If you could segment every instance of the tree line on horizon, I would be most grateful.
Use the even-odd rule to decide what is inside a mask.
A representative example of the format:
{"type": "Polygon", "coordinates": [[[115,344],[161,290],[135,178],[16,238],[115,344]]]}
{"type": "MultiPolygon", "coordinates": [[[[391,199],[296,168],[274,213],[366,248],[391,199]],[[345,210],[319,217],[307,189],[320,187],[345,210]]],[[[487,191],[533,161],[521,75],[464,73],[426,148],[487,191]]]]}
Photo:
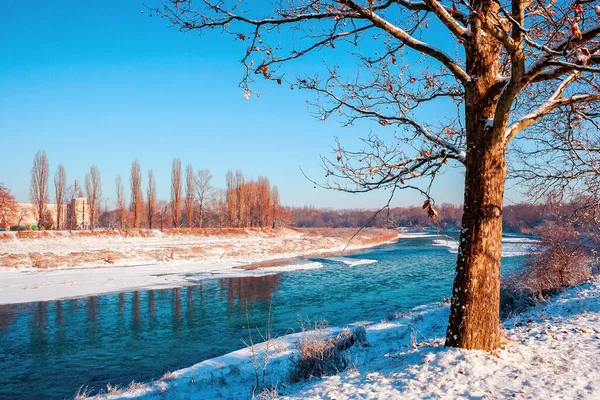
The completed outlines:
{"type": "MultiPolygon", "coordinates": [[[[438,217],[434,219],[430,218],[421,206],[394,207],[380,212],[367,209],[346,209],[316,208],[311,206],[293,207],[289,209],[294,226],[301,228],[359,228],[363,227],[386,228],[396,228],[400,227],[415,228],[429,227],[444,230],[460,229],[463,212],[463,205],[459,204],[442,203],[437,209],[438,217]]],[[[536,234],[537,230],[548,222],[554,222],[582,212],[581,205],[586,203],[580,199],[574,199],[568,202],[559,202],[549,197],[546,202],[537,204],[527,203],[521,203],[505,206],[502,217],[504,230],[508,232],[529,235],[536,234]]],[[[588,215],[571,223],[576,228],[581,231],[593,231],[594,219],[588,215]]]]}
{"type": "MultiPolygon", "coordinates": [[[[86,198],[89,218],[89,228],[93,231],[96,227],[113,228],[179,228],[226,227],[245,228],[250,227],[273,228],[290,222],[285,209],[281,206],[278,188],[265,177],[260,176],[256,179],[249,178],[241,171],[228,171],[226,178],[226,189],[219,189],[212,185],[213,176],[208,168],[195,170],[190,162],[183,170],[180,158],[174,158],[172,164],[169,201],[158,199],[156,182],[152,168],[147,171],[147,183],[144,188],[141,164],[136,160],[132,163],[129,178],[130,198],[125,197],[125,184],[119,174],[115,179],[116,208],[109,211],[106,202],[102,210],[103,193],[100,172],[96,165],[92,165],[85,176],[83,187],[76,178],[72,184],[68,183],[66,170],[62,164],[58,165],[52,182],[56,213],[52,214],[49,209],[51,195],[50,168],[46,152],[41,150],[35,154],[31,171],[30,192],[29,196],[38,228],[73,229],[77,228],[66,211],[66,204],[77,198],[86,198]]],[[[23,215],[10,191],[2,185],[2,199],[6,199],[0,206],[0,224],[20,226],[23,215]]]]}

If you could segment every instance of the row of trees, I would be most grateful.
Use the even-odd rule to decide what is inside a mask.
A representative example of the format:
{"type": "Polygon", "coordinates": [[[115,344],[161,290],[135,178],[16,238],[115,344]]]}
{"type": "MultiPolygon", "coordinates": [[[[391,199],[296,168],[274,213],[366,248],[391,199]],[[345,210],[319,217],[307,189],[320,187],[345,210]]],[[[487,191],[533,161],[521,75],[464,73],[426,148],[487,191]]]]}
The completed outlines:
{"type": "MultiPolygon", "coordinates": [[[[54,218],[48,207],[50,200],[50,169],[48,159],[45,151],[39,150],[34,157],[31,173],[30,190],[30,200],[33,206],[33,212],[39,227],[74,228],[76,223],[72,215],[67,214],[65,204],[70,202],[75,198],[84,196],[82,189],[78,181],[74,180],[72,185],[68,185],[66,170],[62,164],[58,165],[53,180],[56,210],[54,218]]],[[[92,227],[95,225],[101,194],[101,182],[99,172],[96,166],[93,165],[85,176],[85,189],[92,227]]],[[[16,221],[19,226],[20,221],[16,221]]]]}
{"type": "MultiPolygon", "coordinates": [[[[301,227],[355,228],[364,227],[371,227],[390,228],[402,226],[409,227],[434,227],[442,229],[460,228],[463,213],[462,206],[444,203],[436,208],[437,218],[431,220],[421,206],[395,207],[375,214],[374,210],[356,209],[337,210],[333,209],[317,209],[313,207],[294,207],[290,209],[291,216],[296,226],[301,227]]],[[[541,226],[547,221],[551,221],[571,215],[577,211],[581,205],[586,203],[584,199],[557,203],[550,198],[541,204],[522,203],[505,206],[502,214],[504,231],[525,234],[535,234],[537,228],[541,226]]]]}
{"type": "Polygon", "coordinates": [[[147,174],[147,185],[144,192],[142,169],[138,159],[132,163],[129,177],[130,199],[125,198],[125,186],[120,174],[115,178],[116,209],[109,212],[105,203],[105,210],[101,211],[102,191],[102,182],[98,168],[93,164],[85,177],[85,196],[76,179],[72,185],[68,186],[66,170],[63,165],[59,165],[54,177],[54,183],[56,207],[55,220],[49,217],[49,164],[45,151],[38,151],[35,155],[31,172],[30,198],[38,226],[74,229],[70,216],[65,217],[65,203],[77,197],[86,197],[90,226],[92,230],[99,225],[137,228],[142,227],[154,228],[177,227],[271,227],[290,222],[281,206],[277,186],[272,187],[268,179],[260,176],[257,180],[248,179],[241,171],[227,172],[227,188],[223,191],[212,186],[212,175],[209,169],[194,170],[192,164],[188,163],[183,172],[181,160],[176,157],[172,163],[169,202],[158,199],[154,172],[150,169],[147,174]]]}

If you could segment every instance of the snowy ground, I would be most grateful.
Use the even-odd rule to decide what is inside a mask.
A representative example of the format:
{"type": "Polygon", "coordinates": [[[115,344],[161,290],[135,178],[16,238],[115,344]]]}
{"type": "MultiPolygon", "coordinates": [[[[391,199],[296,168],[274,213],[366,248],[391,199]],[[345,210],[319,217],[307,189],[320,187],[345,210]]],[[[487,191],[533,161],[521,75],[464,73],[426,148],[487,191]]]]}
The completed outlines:
{"type": "MultiPolygon", "coordinates": [[[[447,303],[423,306],[392,320],[365,325],[369,347],[354,346],[348,350],[349,368],[334,376],[293,384],[287,383],[301,334],[282,337],[269,343],[269,353],[264,382],[267,387],[275,387],[279,397],[293,399],[452,399],[460,398],[481,399],[521,398],[526,399],[600,399],[600,369],[596,366],[600,355],[600,281],[567,290],[550,302],[542,304],[505,322],[506,343],[503,349],[492,353],[443,348],[443,339],[448,310],[447,303]]],[[[186,369],[165,375],[162,379],[145,385],[135,384],[100,397],[109,399],[120,398],[160,399],[251,398],[254,381],[253,357],[251,349],[243,349],[224,356],[203,362],[186,369]]],[[[265,348],[264,343],[254,348],[262,382],[265,348]]]]}
{"type": "Polygon", "coordinates": [[[322,234],[317,231],[307,232],[281,228],[276,230],[254,230],[226,235],[169,234],[158,231],[144,231],[142,235],[128,236],[112,232],[107,236],[64,232],[34,232],[34,238],[20,237],[11,232],[0,241],[0,304],[5,304],[58,299],[147,288],[165,288],[189,285],[208,278],[264,275],[287,271],[318,268],[323,266],[319,263],[296,258],[303,256],[336,254],[385,243],[395,238],[394,232],[365,231],[348,245],[349,232],[344,231],[322,234]],[[277,260],[270,263],[250,268],[251,264],[268,260],[277,260]]]}

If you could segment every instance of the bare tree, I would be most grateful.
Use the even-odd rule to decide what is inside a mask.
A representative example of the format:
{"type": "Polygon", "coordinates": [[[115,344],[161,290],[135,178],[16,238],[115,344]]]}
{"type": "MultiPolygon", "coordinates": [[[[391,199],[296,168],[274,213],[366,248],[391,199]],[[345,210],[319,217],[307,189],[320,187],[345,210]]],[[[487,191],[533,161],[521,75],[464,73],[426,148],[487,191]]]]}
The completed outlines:
{"type": "Polygon", "coordinates": [[[229,219],[228,212],[227,195],[225,190],[220,189],[213,191],[210,197],[212,205],[216,215],[216,223],[219,228],[223,228],[228,223],[229,219]]]}
{"type": "Polygon", "coordinates": [[[101,181],[98,169],[95,165],[92,165],[89,172],[85,177],[85,185],[90,218],[91,230],[94,231],[96,223],[98,211],[100,210],[101,186],[101,181]]]}
{"type": "Polygon", "coordinates": [[[67,188],[67,184],[66,171],[63,165],[59,164],[57,171],[54,178],[55,194],[57,211],[56,212],[56,228],[59,229],[61,228],[61,224],[63,220],[64,204],[66,200],[67,193],[66,192],[67,188]]]}
{"type": "Polygon", "coordinates": [[[213,189],[211,185],[212,175],[208,169],[199,169],[197,173],[195,180],[196,195],[197,201],[199,208],[199,226],[202,227],[204,222],[205,216],[205,209],[208,197],[213,189]]]}
{"type": "Polygon", "coordinates": [[[37,220],[38,227],[41,227],[41,223],[47,209],[48,195],[49,163],[45,151],[38,150],[34,158],[31,174],[30,199],[34,206],[34,214],[37,220]]]}
{"type": "Polygon", "coordinates": [[[275,185],[272,190],[271,199],[272,197],[272,228],[274,228],[281,224],[281,210],[279,190],[275,185]]]}
{"type": "Polygon", "coordinates": [[[124,229],[127,218],[127,207],[124,193],[124,189],[120,175],[117,175],[115,180],[117,200],[117,207],[119,222],[120,229],[124,229]]]}
{"type": "Polygon", "coordinates": [[[16,221],[18,212],[18,206],[15,198],[11,194],[9,189],[5,187],[3,183],[0,183],[0,227],[4,227],[9,230],[11,224],[12,224],[16,221]]]}
{"type": "MultiPolygon", "coordinates": [[[[74,200],[77,196],[76,190],[79,182],[75,179],[73,185],[69,185],[66,191],[66,195],[68,202],[72,205],[74,204],[74,200]]],[[[71,209],[67,216],[67,221],[68,229],[71,230],[76,228],[76,209],[72,208],[71,209]]]]}
{"type": "Polygon", "coordinates": [[[245,67],[241,85],[247,98],[251,98],[254,76],[314,92],[316,96],[315,113],[323,120],[336,113],[348,124],[364,119],[374,120],[383,129],[397,129],[394,141],[388,143],[373,135],[366,139],[364,150],[357,151],[338,146],[333,160],[324,159],[325,172],[331,180],[323,186],[354,192],[363,192],[388,187],[393,195],[397,189],[416,189],[426,197],[424,207],[432,218],[438,216],[430,191],[434,179],[451,166],[465,167],[464,213],[446,342],[447,346],[491,350],[500,345],[499,314],[500,272],[503,198],[506,175],[506,151],[509,143],[527,128],[548,117],[554,111],[569,107],[582,108],[600,100],[599,68],[594,65],[598,60],[600,24],[591,3],[556,2],[549,5],[522,0],[476,0],[445,5],[438,0],[398,1],[311,0],[280,3],[265,15],[263,8],[250,7],[245,12],[237,1],[187,1],[167,0],[164,7],[152,10],[185,31],[202,31],[222,27],[224,33],[249,44],[241,59],[245,67]],[[282,69],[287,63],[317,51],[348,54],[358,61],[314,69],[315,74],[287,81],[282,69]],[[425,123],[418,120],[414,110],[424,108],[438,110],[437,120],[425,123]],[[426,178],[422,185],[410,182],[416,178],[426,178]],[[294,40],[282,41],[281,35],[294,36],[294,40]],[[443,110],[456,109],[450,116],[443,110]]]}
{"type": "Polygon", "coordinates": [[[169,219],[170,204],[167,202],[163,200],[157,202],[157,214],[161,231],[163,230],[164,226],[168,223],[169,219]]]}
{"type": "Polygon", "coordinates": [[[153,229],[153,223],[154,217],[156,213],[156,187],[154,175],[152,170],[149,170],[148,175],[147,200],[147,211],[146,209],[147,215],[148,225],[149,229],[153,229]]]}
{"type": "Polygon", "coordinates": [[[193,225],[193,216],[195,201],[195,192],[196,192],[194,171],[190,162],[186,167],[186,171],[185,204],[187,225],[190,229],[193,225]]]}
{"type": "Polygon", "coordinates": [[[173,222],[174,227],[178,228],[180,223],[181,217],[181,196],[182,191],[181,170],[181,161],[179,158],[175,158],[172,163],[171,186],[171,214],[173,222]]]}
{"type": "Polygon", "coordinates": [[[238,206],[238,202],[237,185],[236,177],[230,169],[226,176],[226,204],[228,224],[232,227],[239,226],[238,206]]]}
{"type": "Polygon", "coordinates": [[[141,167],[139,162],[136,160],[132,163],[130,175],[131,199],[131,207],[133,222],[133,227],[135,228],[139,227],[142,218],[142,214],[144,207],[143,195],[142,190],[142,182],[141,167]]]}
{"type": "Polygon", "coordinates": [[[553,117],[541,121],[534,129],[530,129],[522,134],[522,138],[527,138],[512,149],[513,162],[511,164],[510,175],[519,179],[519,183],[535,201],[567,202],[572,201],[575,205],[573,217],[581,216],[584,220],[593,221],[597,228],[600,228],[600,138],[597,134],[600,130],[600,113],[592,108],[585,110],[570,107],[561,112],[555,112],[553,117]]]}

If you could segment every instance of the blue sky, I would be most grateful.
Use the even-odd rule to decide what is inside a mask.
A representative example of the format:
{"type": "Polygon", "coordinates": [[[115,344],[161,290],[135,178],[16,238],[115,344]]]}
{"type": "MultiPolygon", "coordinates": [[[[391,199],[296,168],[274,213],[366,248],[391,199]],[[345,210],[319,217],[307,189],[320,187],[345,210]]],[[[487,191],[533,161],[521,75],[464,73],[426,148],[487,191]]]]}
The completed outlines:
{"type": "MultiPolygon", "coordinates": [[[[350,147],[369,132],[366,126],[343,128],[335,121],[321,122],[311,116],[305,101],[311,97],[307,92],[291,91],[283,86],[259,83],[260,97],[246,100],[238,84],[244,70],[238,61],[245,48],[216,33],[200,37],[196,34],[179,32],[164,21],[141,13],[142,5],[139,1],[93,0],[34,1],[3,0],[0,15],[0,178],[20,201],[27,201],[31,163],[36,150],[45,149],[53,174],[59,162],[65,164],[69,181],[82,179],[92,163],[98,166],[103,182],[104,196],[114,201],[114,178],[119,173],[127,183],[130,164],[137,158],[145,171],[151,167],[156,175],[159,198],[168,199],[171,159],[179,156],[184,164],[191,162],[195,168],[209,168],[214,174],[214,186],[223,186],[226,170],[242,169],[249,176],[265,175],[278,185],[284,204],[344,208],[375,208],[383,204],[387,193],[354,195],[317,189],[301,175],[300,168],[319,181],[323,176],[319,163],[319,154],[329,154],[335,136],[350,147]]],[[[438,202],[462,202],[462,174],[457,170],[447,174],[436,187],[438,202]]],[[[423,200],[413,193],[400,193],[394,201],[396,205],[418,204],[423,200]]],[[[303,71],[315,59],[301,61],[291,67],[303,71]]],[[[315,57],[327,58],[332,53],[324,53],[315,57]]]]}

